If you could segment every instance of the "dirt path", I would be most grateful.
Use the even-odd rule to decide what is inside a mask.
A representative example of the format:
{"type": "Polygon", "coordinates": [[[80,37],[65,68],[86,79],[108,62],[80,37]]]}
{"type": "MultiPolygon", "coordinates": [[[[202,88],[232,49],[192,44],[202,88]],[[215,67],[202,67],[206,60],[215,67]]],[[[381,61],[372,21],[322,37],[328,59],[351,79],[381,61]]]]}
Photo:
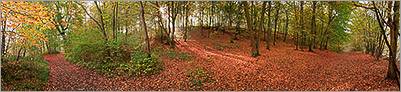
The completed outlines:
{"type": "MultiPolygon", "coordinates": [[[[217,35],[218,38],[205,38],[192,31],[191,38],[186,42],[178,41],[177,46],[177,50],[190,53],[193,57],[190,62],[171,60],[165,57],[162,57],[164,69],[161,73],[149,76],[133,77],[128,78],[124,77],[118,77],[110,78],[102,75],[90,70],[79,67],[65,60],[62,54],[50,55],[46,55],[45,59],[49,62],[50,74],[47,90],[191,90],[188,79],[186,75],[187,71],[196,67],[202,67],[211,73],[211,76],[214,81],[209,83],[205,83],[203,90],[399,90],[394,81],[383,80],[387,69],[387,61],[376,61],[371,56],[361,53],[337,53],[317,50],[313,52],[294,50],[293,46],[289,44],[281,43],[271,47],[272,50],[260,49],[261,56],[256,58],[250,57],[250,52],[249,40],[241,40],[234,43],[229,43],[229,35],[217,35]]],[[[265,47],[262,43],[261,48],[265,47]]]]}
{"type": "Polygon", "coordinates": [[[95,72],[84,69],[81,68],[65,60],[63,55],[61,54],[57,54],[53,55],[49,55],[45,56],[45,60],[47,60],[48,61],[50,70],[50,74],[48,83],[47,90],[99,90],[103,86],[107,85],[111,85],[113,83],[108,83],[105,81],[110,81],[110,79],[108,79],[104,76],[95,73],[95,72]]]}

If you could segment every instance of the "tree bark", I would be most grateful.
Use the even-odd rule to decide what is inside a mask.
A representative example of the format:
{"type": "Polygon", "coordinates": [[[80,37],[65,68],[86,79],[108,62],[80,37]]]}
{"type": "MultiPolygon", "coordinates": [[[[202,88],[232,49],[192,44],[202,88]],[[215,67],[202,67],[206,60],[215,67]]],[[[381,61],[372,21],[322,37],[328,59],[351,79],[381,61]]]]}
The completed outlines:
{"type": "MultiPolygon", "coordinates": [[[[300,1],[300,26],[301,26],[301,34],[299,36],[302,36],[301,39],[299,39],[299,37],[298,38],[299,39],[298,41],[298,46],[305,46],[303,45],[304,42],[303,42],[304,40],[303,39],[304,39],[304,21],[303,21],[303,16],[302,16],[303,15],[303,8],[304,6],[303,5],[304,5],[304,1],[300,1]],[[300,42],[299,40],[301,40],[300,42]]],[[[302,50],[302,47],[300,48],[302,50]]]]}
{"type": "Polygon", "coordinates": [[[175,43],[174,38],[175,40],[175,34],[174,36],[175,32],[175,25],[176,17],[178,12],[176,8],[175,10],[176,6],[175,2],[171,2],[172,6],[171,10],[172,14],[171,19],[172,19],[171,23],[172,21],[172,31],[170,35],[171,40],[170,41],[170,47],[173,48],[175,47],[175,43]]]}
{"type": "Polygon", "coordinates": [[[116,25],[116,20],[117,12],[116,14],[117,10],[116,7],[117,9],[117,3],[119,2],[114,2],[113,10],[112,19],[112,38],[115,39],[116,37],[115,33],[116,35],[116,28],[117,30],[116,25]]]}
{"type": "Polygon", "coordinates": [[[266,49],[270,50],[270,41],[272,28],[271,27],[271,10],[272,4],[271,6],[271,1],[268,1],[268,5],[269,3],[268,8],[268,21],[267,25],[268,23],[267,36],[265,36],[266,38],[265,39],[266,49]]]}
{"type": "Polygon", "coordinates": [[[275,3],[278,5],[275,5],[276,11],[275,18],[275,22],[274,20],[275,24],[274,28],[275,30],[274,29],[273,41],[273,45],[277,44],[276,43],[276,39],[277,35],[276,37],[277,33],[278,21],[279,15],[278,17],[279,14],[280,2],[275,3]]]}
{"type": "MultiPolygon", "coordinates": [[[[251,17],[249,13],[250,13],[248,9],[250,8],[247,2],[243,2],[245,7],[244,6],[246,20],[247,22],[247,28],[248,32],[251,32],[253,28],[252,25],[253,22],[252,21],[250,17],[251,17]]],[[[256,35],[257,31],[253,31],[255,32],[253,36],[254,36],[254,40],[252,42],[252,46],[251,55],[254,57],[259,56],[259,50],[258,50],[256,45],[254,45],[258,43],[257,42],[255,38],[256,38],[256,35]]]]}
{"type": "Polygon", "coordinates": [[[285,23],[285,27],[284,40],[283,41],[285,42],[287,38],[288,32],[288,24],[289,20],[288,13],[288,9],[285,9],[285,18],[286,16],[285,23]]]}
{"type": "Polygon", "coordinates": [[[313,50],[314,46],[313,48],[315,40],[316,25],[316,1],[313,1],[312,4],[312,14],[313,12],[312,17],[312,21],[311,25],[312,29],[311,31],[313,31],[311,33],[312,37],[310,37],[309,51],[312,52],[313,52],[313,50]]]}
{"type": "MultiPolygon", "coordinates": [[[[399,1],[395,1],[394,8],[393,7],[394,14],[392,24],[393,25],[389,27],[393,27],[392,30],[393,31],[390,31],[391,48],[392,52],[390,56],[390,60],[389,69],[387,74],[387,78],[390,79],[398,79],[399,81],[398,74],[399,76],[399,72],[396,65],[397,57],[397,48],[399,25],[399,17],[400,19],[399,8],[400,3],[399,1]]],[[[390,8],[391,10],[391,7],[390,8]]]]}
{"type": "Polygon", "coordinates": [[[147,50],[145,50],[149,58],[150,56],[151,58],[150,45],[149,38],[147,29],[145,20],[144,11],[144,7],[142,6],[144,6],[142,2],[143,1],[140,1],[141,9],[140,7],[141,15],[141,20],[142,26],[145,32],[145,37],[146,45],[145,49],[147,50]]]}
{"type": "MultiPolygon", "coordinates": [[[[380,13],[377,7],[376,8],[374,1],[373,4],[375,9],[374,10],[376,15],[376,19],[378,20],[379,25],[381,29],[381,33],[383,36],[386,44],[389,48],[389,52],[390,58],[388,61],[389,61],[387,74],[386,79],[394,80],[398,79],[398,76],[399,72],[395,63],[396,61],[396,52],[393,52],[397,50],[393,48],[395,47],[396,48],[398,35],[398,27],[394,27],[390,26],[390,38],[391,44],[387,39],[387,37],[385,33],[385,29],[384,29],[383,25],[385,21],[381,21],[382,19],[382,17],[378,14],[380,13]],[[398,75],[397,73],[398,71],[398,75]]],[[[392,21],[393,25],[399,25],[398,21],[399,23],[399,2],[395,2],[397,3],[394,5],[395,15],[394,17],[395,19],[393,23],[392,21]],[[395,22],[396,21],[398,22],[395,22]]],[[[398,84],[399,86],[399,83],[398,84]]]]}
{"type": "Polygon", "coordinates": [[[105,26],[103,17],[103,13],[96,1],[94,1],[95,4],[97,9],[100,14],[100,20],[101,30],[103,33],[104,38],[107,43],[108,39],[107,33],[105,29],[105,26]]]}
{"type": "Polygon", "coordinates": [[[240,13],[241,8],[238,8],[242,6],[242,2],[241,4],[239,4],[237,9],[236,12],[236,31],[234,35],[234,40],[238,40],[238,37],[237,37],[240,33],[240,27],[241,23],[240,25],[241,19],[240,21],[241,17],[241,11],[240,13]]]}
{"type": "Polygon", "coordinates": [[[189,9],[188,4],[187,2],[184,9],[185,9],[185,24],[184,28],[185,26],[184,40],[186,43],[188,36],[188,17],[189,11],[188,7],[189,9]]]}
{"type": "MultiPolygon", "coordinates": [[[[2,22],[1,29],[2,27],[1,32],[1,43],[0,52],[1,50],[0,55],[0,59],[4,59],[3,58],[6,54],[5,48],[6,50],[5,45],[6,41],[5,43],[6,39],[5,41],[6,37],[6,34],[5,36],[6,32],[6,29],[7,25],[6,27],[7,22],[5,21],[7,21],[7,17],[5,16],[3,17],[3,14],[5,12],[1,12],[0,14],[0,18],[5,18],[3,19],[5,20],[0,21],[2,22]]],[[[7,14],[4,14],[4,16],[5,15],[7,14]]],[[[8,39],[10,39],[9,37],[8,39]]]]}

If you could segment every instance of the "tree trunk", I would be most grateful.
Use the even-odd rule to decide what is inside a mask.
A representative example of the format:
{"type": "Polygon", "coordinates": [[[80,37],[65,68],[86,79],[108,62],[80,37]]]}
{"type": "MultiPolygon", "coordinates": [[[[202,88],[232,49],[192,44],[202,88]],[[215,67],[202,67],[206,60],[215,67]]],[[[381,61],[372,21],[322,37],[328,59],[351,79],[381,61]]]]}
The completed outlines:
{"type": "Polygon", "coordinates": [[[114,2],[113,10],[112,19],[112,36],[114,40],[116,37],[115,32],[116,34],[116,28],[117,30],[116,25],[116,18],[117,14],[116,16],[117,9],[116,11],[117,6],[117,2],[114,2]]]}
{"type": "Polygon", "coordinates": [[[311,25],[312,29],[311,32],[312,30],[311,34],[312,32],[312,37],[310,37],[309,51],[312,52],[313,52],[313,48],[315,47],[313,47],[315,40],[316,25],[316,1],[313,1],[312,4],[312,13],[313,13],[312,17],[312,21],[311,25]]]}
{"type": "MultiPolygon", "coordinates": [[[[187,4],[184,9],[185,9],[185,33],[184,33],[184,41],[186,42],[188,37],[188,14],[189,14],[189,9],[188,8],[189,8],[187,4]]],[[[188,3],[187,3],[188,4],[188,3]]]]}
{"type": "MultiPolygon", "coordinates": [[[[240,8],[237,8],[236,13],[236,31],[234,35],[234,40],[238,40],[238,37],[237,37],[240,33],[240,25],[241,19],[240,21],[241,17],[240,19],[241,15],[240,9],[241,10],[240,8]]],[[[241,7],[242,3],[241,4],[237,7],[241,7]]]]}
{"type": "Polygon", "coordinates": [[[149,58],[150,56],[151,58],[150,45],[149,38],[147,29],[145,20],[144,11],[144,7],[142,6],[144,6],[142,2],[143,1],[140,2],[141,8],[140,7],[141,15],[141,20],[142,26],[145,32],[145,37],[146,45],[145,49],[147,50],[145,50],[149,58]]]}
{"type": "Polygon", "coordinates": [[[302,17],[303,13],[303,9],[304,1],[300,1],[300,16],[301,14],[300,19],[301,32],[300,36],[302,36],[298,44],[299,45],[302,47],[300,49],[302,50],[303,49],[302,46],[305,46],[303,45],[304,41],[304,34],[305,36],[304,31],[304,26],[303,15],[302,17]]]}
{"type": "MultiPolygon", "coordinates": [[[[392,24],[392,30],[390,31],[391,49],[390,58],[388,70],[387,74],[387,78],[390,79],[394,80],[398,79],[399,80],[398,76],[399,74],[399,72],[397,68],[396,61],[397,63],[397,42],[398,38],[399,24],[399,17],[400,19],[399,8],[400,2],[398,1],[396,1],[393,8],[394,14],[392,24]],[[398,71],[398,73],[396,72],[398,71]]],[[[391,9],[391,7],[388,8],[391,9]]],[[[390,4],[392,4],[391,2],[390,4]]]]}
{"type": "Polygon", "coordinates": [[[273,41],[273,45],[277,44],[276,43],[276,36],[277,38],[276,34],[277,36],[277,31],[278,21],[279,15],[278,17],[279,14],[280,2],[275,3],[277,4],[277,6],[275,5],[276,10],[275,19],[275,26],[274,27],[275,31],[274,29],[273,41]]]}
{"type": "Polygon", "coordinates": [[[271,1],[268,1],[268,5],[269,3],[268,8],[268,21],[267,25],[268,23],[267,35],[265,39],[266,49],[270,50],[270,45],[271,31],[272,31],[271,28],[272,30],[271,25],[271,10],[272,4],[271,6],[271,1]]]}
{"type": "Polygon", "coordinates": [[[229,8],[230,6],[228,13],[228,15],[229,25],[228,25],[230,29],[232,26],[233,21],[232,18],[233,20],[232,16],[233,6],[232,8],[233,4],[232,6],[233,3],[232,2],[228,2],[229,4],[229,8]]]}
{"type": "MultiPolygon", "coordinates": [[[[247,2],[242,2],[244,3],[244,7],[245,15],[247,23],[247,28],[248,32],[251,32],[253,28],[252,25],[253,22],[252,21],[250,17],[251,17],[250,14],[249,10],[247,9],[252,8],[254,7],[249,7],[247,2]]],[[[259,52],[256,45],[254,45],[258,43],[257,42],[255,38],[256,38],[256,35],[257,31],[255,31],[253,37],[254,35],[254,40],[252,42],[252,46],[251,55],[254,57],[259,56],[259,52]]]]}
{"type": "Polygon", "coordinates": [[[16,61],[19,61],[21,52],[23,48],[24,47],[22,47],[18,50],[17,55],[16,61]]]}
{"type": "Polygon", "coordinates": [[[203,14],[203,9],[202,7],[200,14],[200,27],[203,27],[203,16],[204,12],[203,14]]]}
{"type": "MultiPolygon", "coordinates": [[[[2,27],[1,32],[1,43],[0,52],[1,50],[0,55],[0,59],[4,59],[3,58],[5,55],[6,54],[5,49],[5,45],[6,41],[5,43],[6,39],[5,41],[6,37],[6,34],[5,36],[6,32],[6,29],[7,25],[6,27],[7,22],[5,21],[7,21],[7,17],[5,16],[3,17],[3,12],[4,13],[3,11],[0,15],[0,19],[1,18],[4,18],[5,19],[0,22],[2,22],[1,29],[2,27]]],[[[4,16],[5,15],[7,14],[4,14],[4,16]]],[[[10,39],[9,37],[8,39],[10,39]]]]}
{"type": "Polygon", "coordinates": [[[94,1],[95,4],[97,9],[100,14],[99,13],[100,17],[100,28],[103,34],[104,38],[107,43],[108,39],[107,33],[105,29],[105,25],[104,27],[105,23],[104,25],[103,13],[100,8],[96,1],[94,1]]]}
{"type": "Polygon", "coordinates": [[[213,8],[212,9],[213,6],[213,1],[211,2],[212,6],[211,8],[209,8],[209,13],[208,11],[209,15],[209,27],[208,27],[209,29],[212,25],[212,17],[213,15],[212,10],[213,8]]]}
{"type": "Polygon", "coordinates": [[[260,20],[260,25],[259,23],[260,29],[258,30],[263,30],[263,32],[265,32],[264,28],[264,24],[263,26],[265,19],[266,3],[268,2],[263,2],[262,7],[261,17],[260,20]]]}
{"type": "MultiPolygon", "coordinates": [[[[168,33],[163,22],[163,18],[161,17],[161,13],[159,9],[157,12],[158,22],[158,24],[160,32],[160,41],[162,44],[165,40],[166,39],[163,39],[167,37],[163,34],[166,34],[168,37],[168,33]]],[[[160,7],[159,2],[156,2],[156,7],[160,7]]],[[[167,23],[169,23],[168,21],[167,23]]]]}
{"type": "Polygon", "coordinates": [[[175,36],[175,24],[177,13],[177,9],[176,11],[175,7],[176,9],[175,4],[176,3],[172,2],[172,14],[173,12],[172,17],[172,22],[171,20],[172,24],[172,31],[170,35],[171,35],[170,47],[173,48],[175,47],[175,40],[174,42],[175,36]]]}
{"type": "Polygon", "coordinates": [[[288,32],[288,23],[289,19],[288,14],[288,9],[285,9],[285,16],[286,14],[285,18],[286,16],[285,27],[284,40],[283,41],[285,42],[287,38],[288,32]]]}
{"type": "MultiPolygon", "coordinates": [[[[396,61],[396,52],[397,50],[393,48],[396,48],[398,35],[397,33],[399,24],[398,21],[399,23],[399,2],[396,2],[394,6],[394,9],[395,15],[393,16],[395,20],[393,22],[389,21],[388,22],[388,23],[392,23],[390,27],[390,38],[391,44],[387,39],[387,38],[383,24],[386,21],[382,21],[381,22],[382,18],[379,14],[379,11],[377,7],[376,7],[374,2],[373,2],[376,18],[378,21],[379,25],[381,29],[381,33],[383,36],[386,44],[389,48],[389,52],[390,58],[388,61],[389,61],[387,74],[386,79],[394,80],[398,79],[399,72],[395,63],[396,61]],[[396,25],[398,26],[395,26],[396,25]]],[[[399,86],[399,83],[398,84],[399,86]]]]}

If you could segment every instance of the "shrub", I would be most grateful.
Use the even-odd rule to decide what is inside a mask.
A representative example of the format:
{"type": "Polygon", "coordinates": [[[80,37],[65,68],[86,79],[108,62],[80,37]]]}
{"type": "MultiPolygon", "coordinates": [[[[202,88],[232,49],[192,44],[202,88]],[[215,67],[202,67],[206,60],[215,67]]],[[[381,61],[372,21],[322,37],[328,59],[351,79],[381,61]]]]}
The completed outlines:
{"type": "Polygon", "coordinates": [[[47,30],[49,31],[44,31],[46,35],[47,40],[48,38],[47,49],[47,53],[50,54],[54,54],[59,53],[60,50],[61,52],[61,48],[63,41],[61,39],[62,37],[58,35],[58,32],[54,30],[47,30]]]}
{"type": "Polygon", "coordinates": [[[153,55],[153,57],[147,57],[147,54],[143,52],[139,51],[137,51],[132,54],[133,58],[132,56],[131,64],[133,64],[133,66],[135,74],[152,74],[158,72],[160,70],[162,70],[162,64],[158,59],[156,55],[153,55]]]}
{"type": "Polygon", "coordinates": [[[191,88],[195,90],[199,90],[202,89],[203,85],[203,83],[210,82],[212,81],[209,73],[205,70],[201,68],[195,68],[194,70],[190,70],[187,75],[189,78],[191,88]]]}
{"type": "Polygon", "coordinates": [[[179,52],[172,50],[168,50],[166,53],[167,56],[172,59],[177,59],[183,61],[190,61],[192,57],[189,53],[185,52],[179,52]]]}
{"type": "MultiPolygon", "coordinates": [[[[139,50],[134,50],[132,49],[139,46],[140,39],[134,37],[130,38],[109,39],[109,41],[104,41],[101,37],[100,31],[92,30],[86,31],[75,31],[71,33],[69,38],[67,42],[66,52],[65,54],[68,60],[72,62],[87,68],[93,69],[97,71],[111,76],[115,75],[119,75],[128,76],[134,75],[153,74],[162,69],[162,66],[156,55],[152,57],[147,57],[146,53],[139,50]]],[[[118,37],[123,37],[122,35],[118,37]]]]}
{"type": "Polygon", "coordinates": [[[2,90],[43,90],[43,88],[46,84],[48,79],[49,72],[48,69],[48,65],[46,61],[44,61],[42,57],[37,56],[35,57],[28,57],[24,58],[20,61],[7,61],[10,59],[2,59],[3,61],[1,65],[1,84],[3,85],[2,90]]]}

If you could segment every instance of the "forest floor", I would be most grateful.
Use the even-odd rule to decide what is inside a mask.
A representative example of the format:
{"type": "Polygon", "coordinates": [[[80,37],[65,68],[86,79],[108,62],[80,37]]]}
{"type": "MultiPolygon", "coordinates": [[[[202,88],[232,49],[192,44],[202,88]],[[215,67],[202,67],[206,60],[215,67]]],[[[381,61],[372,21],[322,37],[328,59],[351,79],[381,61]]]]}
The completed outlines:
{"type": "Polygon", "coordinates": [[[250,56],[250,40],[240,37],[238,41],[230,43],[231,35],[220,33],[214,33],[209,37],[203,36],[201,32],[190,32],[190,38],[186,43],[182,40],[177,41],[177,46],[176,51],[190,53],[192,59],[185,61],[176,59],[172,59],[165,56],[161,56],[165,68],[158,74],[146,76],[128,77],[109,77],[75,65],[65,60],[63,54],[46,55],[45,59],[49,62],[50,74],[46,90],[194,90],[192,83],[188,75],[188,72],[195,69],[204,69],[209,77],[209,82],[202,82],[203,86],[199,90],[388,90],[397,91],[399,88],[395,81],[384,80],[387,70],[387,61],[383,60],[378,61],[369,55],[358,52],[352,52],[338,53],[327,51],[316,50],[312,52],[297,50],[294,49],[294,45],[280,42],[275,45],[271,45],[271,50],[266,50],[262,41],[260,50],[261,56],[254,58],[250,56]]]}

